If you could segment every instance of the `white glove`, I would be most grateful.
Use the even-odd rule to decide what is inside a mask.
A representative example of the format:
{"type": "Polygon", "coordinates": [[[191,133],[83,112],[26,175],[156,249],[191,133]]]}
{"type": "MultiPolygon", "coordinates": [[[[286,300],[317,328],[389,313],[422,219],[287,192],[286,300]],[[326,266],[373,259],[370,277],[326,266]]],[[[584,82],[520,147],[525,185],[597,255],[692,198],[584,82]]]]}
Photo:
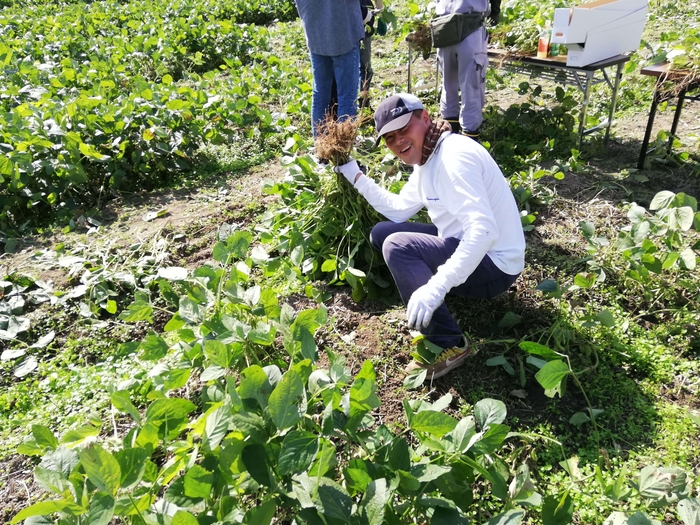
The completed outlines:
{"type": "Polygon", "coordinates": [[[419,330],[428,326],[432,318],[434,312],[443,302],[447,291],[441,286],[427,283],[414,291],[410,298],[407,308],[408,328],[419,330]]]}
{"type": "Polygon", "coordinates": [[[344,175],[344,176],[353,187],[354,187],[357,176],[362,173],[359,167],[357,162],[352,158],[349,162],[343,165],[337,166],[335,168],[336,173],[340,173],[344,175]]]}

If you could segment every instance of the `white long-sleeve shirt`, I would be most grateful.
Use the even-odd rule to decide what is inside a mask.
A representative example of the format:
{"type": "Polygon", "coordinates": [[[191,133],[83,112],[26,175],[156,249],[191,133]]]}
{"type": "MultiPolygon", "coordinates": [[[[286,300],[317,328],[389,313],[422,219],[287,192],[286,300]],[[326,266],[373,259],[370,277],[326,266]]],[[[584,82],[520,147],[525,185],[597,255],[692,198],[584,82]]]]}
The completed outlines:
{"type": "Polygon", "coordinates": [[[439,238],[455,237],[461,241],[451,257],[440,268],[430,281],[448,290],[465,282],[487,253],[498,269],[509,275],[517,275],[523,270],[525,243],[520,217],[514,197],[500,169],[488,152],[476,142],[464,136],[447,133],[441,136],[432,155],[423,166],[417,165],[399,194],[394,194],[384,189],[369,178],[362,176],[356,181],[356,189],[377,211],[393,222],[405,222],[425,206],[432,223],[437,227],[439,238]]]}

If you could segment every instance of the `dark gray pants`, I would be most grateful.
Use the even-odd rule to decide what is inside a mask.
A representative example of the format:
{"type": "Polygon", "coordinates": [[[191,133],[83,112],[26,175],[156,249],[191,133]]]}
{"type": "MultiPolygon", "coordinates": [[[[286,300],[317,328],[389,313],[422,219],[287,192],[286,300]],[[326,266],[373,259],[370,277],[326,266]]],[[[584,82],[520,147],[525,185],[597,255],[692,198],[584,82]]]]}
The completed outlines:
{"type": "MultiPolygon", "coordinates": [[[[385,261],[395,281],[403,302],[407,303],[414,291],[426,283],[456,250],[460,240],[453,238],[441,238],[437,236],[437,228],[431,224],[408,222],[401,223],[381,222],[373,228],[370,238],[373,247],[382,253],[385,261]]],[[[469,298],[481,299],[494,297],[506,291],[516,280],[518,276],[505,274],[492,261],[487,254],[464,283],[452,289],[450,293],[469,298]]],[[[449,348],[463,344],[462,331],[444,303],[436,310],[428,327],[420,330],[429,341],[443,348],[449,348]]]]}

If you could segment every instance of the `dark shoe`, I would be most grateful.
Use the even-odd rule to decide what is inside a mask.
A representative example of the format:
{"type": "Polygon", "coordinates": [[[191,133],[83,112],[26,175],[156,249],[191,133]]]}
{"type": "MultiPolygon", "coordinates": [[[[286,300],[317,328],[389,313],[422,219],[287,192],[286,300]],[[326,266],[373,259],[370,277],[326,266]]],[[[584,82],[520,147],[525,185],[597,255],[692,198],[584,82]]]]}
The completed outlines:
{"type": "Polygon", "coordinates": [[[408,364],[404,372],[409,373],[417,369],[427,369],[427,374],[426,379],[435,379],[445,375],[454,369],[466,363],[468,357],[472,355],[471,351],[468,347],[468,343],[465,336],[463,346],[446,349],[438,355],[434,362],[430,364],[421,363],[415,360],[408,364]]]}

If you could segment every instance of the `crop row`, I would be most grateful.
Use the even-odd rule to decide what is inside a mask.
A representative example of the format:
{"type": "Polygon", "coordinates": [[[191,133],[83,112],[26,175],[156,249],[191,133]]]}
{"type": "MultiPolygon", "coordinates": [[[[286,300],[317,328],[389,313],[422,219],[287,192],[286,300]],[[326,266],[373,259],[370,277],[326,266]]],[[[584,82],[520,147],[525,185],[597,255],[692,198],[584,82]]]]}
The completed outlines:
{"type": "MultiPolygon", "coordinates": [[[[11,227],[27,216],[45,213],[47,207],[69,207],[89,201],[99,194],[128,182],[130,188],[153,187],[182,169],[190,169],[201,141],[229,141],[242,134],[261,140],[272,130],[273,118],[262,106],[263,97],[274,98],[281,86],[297,89],[300,83],[279,81],[284,65],[272,55],[259,52],[269,48],[269,30],[265,26],[235,23],[237,13],[244,12],[248,4],[233,1],[225,2],[180,0],[173,2],[101,2],[63,5],[35,4],[25,8],[9,7],[0,12],[0,127],[0,204],[3,229],[11,227]],[[230,76],[214,74],[217,69],[230,70],[230,76]]],[[[278,4],[281,15],[289,11],[285,2],[278,4]]],[[[286,79],[296,71],[290,66],[283,75],[286,79]]]]}

